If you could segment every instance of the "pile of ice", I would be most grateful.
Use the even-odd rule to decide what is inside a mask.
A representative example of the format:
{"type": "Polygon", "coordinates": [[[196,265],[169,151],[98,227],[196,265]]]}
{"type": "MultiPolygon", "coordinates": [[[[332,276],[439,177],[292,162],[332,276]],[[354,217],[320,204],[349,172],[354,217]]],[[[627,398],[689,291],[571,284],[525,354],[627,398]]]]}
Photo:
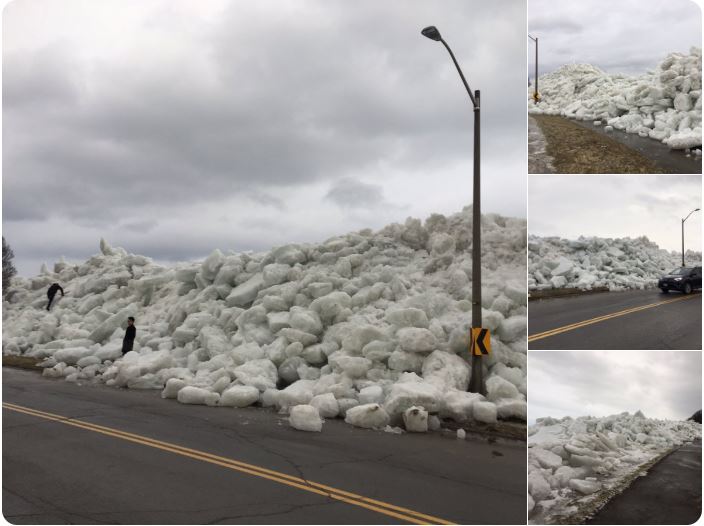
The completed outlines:
{"type": "Polygon", "coordinates": [[[637,471],[641,465],[682,444],[701,436],[701,424],[690,421],[673,421],[648,419],[639,411],[634,414],[624,413],[601,418],[589,417],[554,419],[549,417],[537,419],[536,425],[528,426],[528,470],[529,512],[534,520],[538,516],[543,519],[566,512],[566,505],[573,505],[576,500],[603,490],[617,488],[620,481],[637,471]]]}
{"type": "Polygon", "coordinates": [[[322,418],[345,418],[351,425],[374,428],[411,422],[408,427],[423,428],[423,419],[451,418],[460,422],[526,418],[526,353],[525,220],[489,214],[482,218],[483,325],[491,330],[493,354],[484,359],[486,396],[466,392],[470,375],[467,338],[471,313],[471,207],[450,217],[434,214],[424,222],[410,218],[403,224],[392,224],[375,233],[367,230],[336,237],[319,244],[289,244],[264,253],[222,253],[216,249],[203,263],[185,263],[169,269],[101,241],[101,252],[78,266],[59,261],[51,273],[45,266],[38,278],[14,280],[3,310],[3,352],[43,358],[44,374],[72,381],[92,381],[136,389],[161,389],[163,396],[183,403],[238,407],[258,405],[290,412],[290,424],[301,429],[318,430],[322,418]],[[121,357],[121,344],[128,315],[136,317],[137,335],[133,351],[121,357]],[[45,311],[47,286],[56,280],[67,292],[49,312],[45,311]]]}
{"type": "Polygon", "coordinates": [[[701,154],[702,91],[702,57],[701,48],[692,47],[688,55],[671,52],[655,71],[634,77],[620,74],[608,74],[589,64],[579,64],[565,65],[553,72],[540,77],[539,84],[541,100],[536,104],[532,97],[532,87],[529,96],[529,112],[563,116],[593,122],[597,124],[605,123],[610,127],[661,141],[674,149],[699,148],[695,153],[701,154]]]}
{"type": "MultiPolygon", "coordinates": [[[[640,289],[656,287],[658,278],[675,268],[681,267],[681,253],[671,252],[660,248],[644,236],[637,238],[616,238],[580,237],[576,240],[570,240],[557,237],[542,237],[530,235],[528,245],[528,291],[536,291],[564,288],[576,288],[586,290],[598,287],[607,287],[611,290],[640,289]]],[[[690,266],[701,265],[701,252],[686,251],[685,263],[690,266]]]]}

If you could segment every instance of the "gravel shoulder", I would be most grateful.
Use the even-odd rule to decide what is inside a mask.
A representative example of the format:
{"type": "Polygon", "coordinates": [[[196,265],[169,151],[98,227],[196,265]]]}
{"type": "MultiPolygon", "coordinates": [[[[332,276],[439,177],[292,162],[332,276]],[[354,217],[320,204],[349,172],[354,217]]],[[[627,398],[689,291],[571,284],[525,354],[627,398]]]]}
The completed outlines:
{"type": "Polygon", "coordinates": [[[636,151],[609,137],[604,136],[562,117],[545,115],[532,115],[545,138],[546,144],[545,152],[552,160],[554,173],[580,173],[603,174],[618,173],[643,174],[666,173],[655,163],[636,151]]]}

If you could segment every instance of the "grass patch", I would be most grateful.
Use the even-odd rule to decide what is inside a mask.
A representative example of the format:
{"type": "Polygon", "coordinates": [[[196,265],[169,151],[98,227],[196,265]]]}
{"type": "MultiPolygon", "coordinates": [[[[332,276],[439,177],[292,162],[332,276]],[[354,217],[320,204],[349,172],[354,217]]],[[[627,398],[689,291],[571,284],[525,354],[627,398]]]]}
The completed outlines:
{"type": "Polygon", "coordinates": [[[2,358],[2,365],[4,366],[13,367],[32,370],[42,370],[43,368],[36,365],[42,361],[35,358],[25,356],[9,355],[4,355],[2,358]]]}

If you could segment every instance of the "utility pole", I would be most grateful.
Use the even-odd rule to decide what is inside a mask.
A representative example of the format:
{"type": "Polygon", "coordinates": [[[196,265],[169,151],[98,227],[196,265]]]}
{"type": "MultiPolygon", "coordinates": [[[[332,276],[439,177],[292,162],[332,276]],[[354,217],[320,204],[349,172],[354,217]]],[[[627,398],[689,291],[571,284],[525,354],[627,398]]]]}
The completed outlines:
{"type": "Polygon", "coordinates": [[[685,217],[685,218],[681,220],[682,242],[682,267],[685,267],[685,257],[684,236],[684,224],[685,222],[689,217],[693,213],[700,210],[701,209],[697,208],[693,210],[685,217]]]}
{"type": "Polygon", "coordinates": [[[530,35],[527,36],[535,42],[535,82],[533,98],[536,103],[539,101],[538,84],[538,37],[533,37],[530,35]]]}
{"type": "Polygon", "coordinates": [[[482,353],[472,352],[471,369],[471,377],[469,387],[470,392],[481,392],[483,388],[483,373],[482,354],[490,353],[490,343],[488,331],[482,328],[481,279],[481,203],[480,178],[480,90],[472,92],[456,59],[451,49],[441,36],[437,28],[432,25],[421,30],[423,35],[433,40],[442,42],[449,53],[472,102],[474,113],[473,187],[472,254],[472,327],[470,338],[474,350],[475,332],[484,336],[480,336],[487,339],[485,343],[477,339],[480,348],[486,351],[482,353]]]}

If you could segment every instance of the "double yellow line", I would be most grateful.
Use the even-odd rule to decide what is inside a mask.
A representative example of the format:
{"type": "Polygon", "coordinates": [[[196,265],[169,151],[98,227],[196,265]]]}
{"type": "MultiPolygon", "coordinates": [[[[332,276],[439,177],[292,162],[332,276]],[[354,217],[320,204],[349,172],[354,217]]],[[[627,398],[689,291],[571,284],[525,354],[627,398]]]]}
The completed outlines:
{"type": "Polygon", "coordinates": [[[590,319],[531,335],[528,338],[528,342],[532,342],[593,324],[647,309],[680,301],[696,298],[701,298],[701,295],[688,295],[682,297],[631,308],[590,319]]]}
{"type": "Polygon", "coordinates": [[[450,525],[454,523],[435,517],[325,485],[229,458],[216,455],[112,428],[91,423],[6,402],[2,403],[3,408],[109,436],[184,456],[293,487],[399,519],[412,524],[435,524],[450,525]]]}

